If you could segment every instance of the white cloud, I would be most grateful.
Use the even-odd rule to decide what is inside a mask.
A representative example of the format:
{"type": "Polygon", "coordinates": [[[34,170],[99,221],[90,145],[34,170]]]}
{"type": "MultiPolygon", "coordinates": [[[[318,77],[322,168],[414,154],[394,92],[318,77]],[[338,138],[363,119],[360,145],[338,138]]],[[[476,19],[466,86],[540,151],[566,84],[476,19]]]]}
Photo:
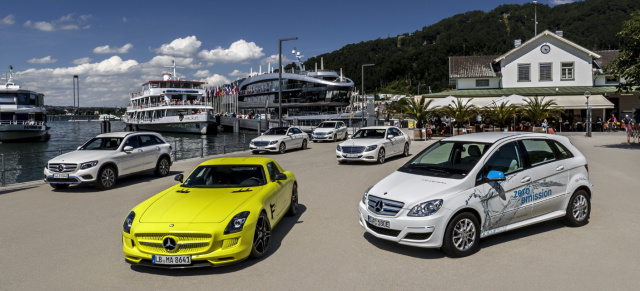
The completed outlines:
{"type": "Polygon", "coordinates": [[[231,62],[243,63],[253,59],[257,59],[264,56],[263,48],[259,47],[253,42],[247,42],[241,39],[231,44],[231,46],[227,49],[223,49],[222,47],[218,47],[212,50],[204,50],[199,52],[198,56],[207,61],[228,63],[231,62]]]}
{"type": "Polygon", "coordinates": [[[73,13],[62,16],[59,19],[48,22],[46,21],[33,21],[29,20],[24,23],[25,27],[37,29],[43,31],[49,32],[59,30],[69,30],[86,29],[90,28],[90,25],[84,23],[92,17],[91,15],[80,15],[76,20],[73,13]]]}
{"type": "Polygon", "coordinates": [[[56,59],[52,59],[51,56],[49,56],[42,58],[38,59],[34,58],[27,61],[28,63],[37,64],[43,64],[54,63],[58,60],[56,59]]]}
{"type": "MultiPolygon", "coordinates": [[[[263,69],[268,68],[268,64],[271,64],[271,67],[275,67],[277,70],[279,63],[278,55],[272,55],[268,57],[261,60],[259,64],[263,66],[263,69]]],[[[290,59],[283,55],[282,58],[282,65],[285,66],[290,63],[295,61],[290,59]]]]}
{"type": "Polygon", "coordinates": [[[117,48],[119,47],[114,47],[112,48],[108,45],[98,47],[94,48],[93,52],[97,54],[110,54],[117,53],[122,54],[130,52],[128,51],[134,46],[130,43],[126,43],[123,47],[117,48]]]}
{"type": "Polygon", "coordinates": [[[13,25],[15,22],[15,18],[13,14],[10,14],[4,18],[1,21],[0,19],[0,24],[5,25],[13,25]]]}
{"type": "Polygon", "coordinates": [[[92,60],[92,59],[88,57],[83,57],[85,58],[81,58],[73,60],[72,63],[78,65],[86,64],[91,62],[92,60]]]}
{"type": "Polygon", "coordinates": [[[164,44],[159,48],[154,51],[159,54],[181,57],[192,57],[197,51],[201,45],[201,42],[197,40],[196,36],[190,36],[185,38],[179,38],[174,40],[169,44],[164,44]]]}
{"type": "Polygon", "coordinates": [[[576,0],[551,0],[548,2],[552,5],[559,5],[571,3],[576,2],[576,0]]]}
{"type": "Polygon", "coordinates": [[[250,74],[246,72],[242,72],[237,69],[227,75],[231,77],[236,77],[237,79],[242,78],[248,77],[249,75],[250,74]]]}
{"type": "Polygon", "coordinates": [[[125,17],[123,17],[122,20],[123,23],[127,23],[127,18],[125,17]]]}
{"type": "Polygon", "coordinates": [[[227,84],[231,82],[230,80],[223,76],[218,74],[215,74],[202,80],[203,81],[207,83],[207,86],[213,86],[218,85],[227,84]]]}
{"type": "Polygon", "coordinates": [[[198,70],[197,72],[192,75],[196,78],[205,78],[209,76],[211,74],[209,70],[198,70]]]}

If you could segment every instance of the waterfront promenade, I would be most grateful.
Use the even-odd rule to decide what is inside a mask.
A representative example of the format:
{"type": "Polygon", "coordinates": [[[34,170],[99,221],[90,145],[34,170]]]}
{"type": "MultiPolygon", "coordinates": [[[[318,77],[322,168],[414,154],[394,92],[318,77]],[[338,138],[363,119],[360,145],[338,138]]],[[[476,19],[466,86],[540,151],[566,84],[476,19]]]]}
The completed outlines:
{"type": "MultiPolygon", "coordinates": [[[[555,220],[483,239],[478,253],[466,258],[454,259],[446,257],[439,250],[414,248],[380,240],[366,234],[358,222],[357,205],[366,189],[402,165],[410,158],[390,158],[384,165],[353,163],[339,166],[334,155],[336,143],[309,143],[309,149],[290,151],[283,155],[263,154],[277,160],[284,168],[293,172],[298,179],[300,210],[296,217],[286,218],[275,228],[270,252],[260,260],[248,260],[228,267],[179,270],[169,270],[133,267],[124,262],[121,246],[122,221],[133,206],[175,183],[173,175],[187,173],[205,159],[182,160],[174,164],[168,177],[158,178],[148,173],[120,180],[114,190],[98,191],[90,186],[73,187],[64,191],[55,191],[41,181],[0,188],[0,220],[2,224],[0,239],[0,290],[152,290],[244,290],[248,289],[279,290],[420,290],[631,290],[637,288],[637,276],[640,272],[640,251],[637,246],[640,236],[638,197],[640,146],[631,147],[622,144],[627,136],[617,134],[595,134],[591,139],[579,134],[570,134],[570,140],[587,156],[591,180],[595,187],[590,224],[580,228],[570,228],[555,220]]],[[[434,141],[413,141],[411,151],[413,155],[434,141]]],[[[250,152],[239,152],[225,156],[250,156],[250,152]]]]}

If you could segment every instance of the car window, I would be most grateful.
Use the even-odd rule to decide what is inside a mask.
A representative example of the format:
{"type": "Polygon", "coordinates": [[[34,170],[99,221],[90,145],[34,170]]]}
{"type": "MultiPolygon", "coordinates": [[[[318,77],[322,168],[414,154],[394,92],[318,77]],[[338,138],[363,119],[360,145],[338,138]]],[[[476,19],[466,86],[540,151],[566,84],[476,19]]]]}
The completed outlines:
{"type": "Polygon", "coordinates": [[[389,129],[390,133],[395,137],[400,136],[403,134],[396,128],[391,128],[389,129]]]}
{"type": "Polygon", "coordinates": [[[318,125],[318,128],[335,128],[336,124],[335,122],[323,122],[318,125]]]}
{"type": "Polygon", "coordinates": [[[270,128],[266,133],[265,131],[265,135],[286,135],[287,131],[287,128],[285,127],[277,127],[275,128],[270,128]]]}
{"type": "Polygon", "coordinates": [[[109,138],[95,138],[91,140],[81,147],[80,150],[117,150],[120,145],[122,141],[122,138],[118,138],[113,137],[109,138]]]}
{"type": "Polygon", "coordinates": [[[418,155],[399,170],[424,175],[460,179],[465,177],[475,166],[480,160],[483,155],[490,144],[460,141],[452,142],[441,141],[434,144],[418,155]]]}
{"type": "Polygon", "coordinates": [[[140,145],[141,147],[152,146],[156,144],[156,141],[149,135],[140,135],[139,137],[140,145]]]}
{"type": "Polygon", "coordinates": [[[380,139],[385,138],[386,129],[360,129],[354,134],[352,138],[355,139],[361,138],[374,139],[380,139]]]}
{"type": "Polygon", "coordinates": [[[139,143],[138,136],[132,136],[128,138],[127,139],[124,144],[125,148],[127,146],[130,146],[134,148],[134,149],[140,147],[139,143]]]}
{"type": "Polygon", "coordinates": [[[523,140],[521,141],[528,155],[531,166],[533,167],[556,160],[554,152],[546,140],[539,139],[541,140],[523,140]]]}
{"type": "Polygon", "coordinates": [[[303,132],[301,130],[297,128],[294,128],[292,129],[294,134],[299,134],[303,132]]]}
{"type": "Polygon", "coordinates": [[[558,151],[559,157],[557,158],[561,159],[565,159],[574,157],[574,155],[562,144],[556,141],[553,141],[553,143],[558,151]]]}
{"type": "Polygon", "coordinates": [[[265,178],[262,165],[215,165],[213,166],[200,166],[187,178],[183,184],[184,187],[205,188],[245,187],[265,185],[265,178]]]}
{"type": "Polygon", "coordinates": [[[276,181],[275,176],[280,173],[279,169],[275,163],[273,162],[271,162],[267,164],[267,167],[271,181],[276,181]]]}
{"type": "Polygon", "coordinates": [[[164,144],[165,142],[161,139],[159,137],[155,136],[151,135],[153,136],[149,136],[155,141],[155,144],[164,144]]]}
{"type": "Polygon", "coordinates": [[[511,142],[502,146],[491,156],[485,165],[485,174],[493,170],[502,172],[506,175],[522,170],[524,168],[521,151],[516,142],[511,142]]]}

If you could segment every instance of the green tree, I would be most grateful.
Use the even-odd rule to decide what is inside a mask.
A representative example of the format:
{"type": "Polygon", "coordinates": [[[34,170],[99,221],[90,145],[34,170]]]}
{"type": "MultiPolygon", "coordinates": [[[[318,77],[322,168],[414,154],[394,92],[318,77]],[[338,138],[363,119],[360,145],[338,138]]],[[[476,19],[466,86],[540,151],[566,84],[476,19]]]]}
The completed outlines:
{"type": "Polygon", "coordinates": [[[484,114],[489,117],[496,123],[497,123],[501,130],[505,125],[509,123],[512,118],[517,115],[520,109],[519,107],[513,104],[508,104],[504,101],[503,103],[497,104],[494,103],[484,111],[484,114]]]}
{"type": "MultiPolygon", "coordinates": [[[[633,86],[640,86],[640,9],[631,14],[632,18],[624,23],[621,30],[617,35],[621,40],[620,54],[604,69],[611,72],[615,75],[624,79],[626,83],[618,85],[618,91],[623,91],[628,92],[633,90],[633,86]]],[[[637,91],[640,87],[635,88],[637,91]]]]}
{"type": "Polygon", "coordinates": [[[402,113],[402,102],[391,102],[389,103],[385,103],[385,106],[381,113],[385,116],[385,121],[388,121],[394,116],[402,113]]]}
{"type": "Polygon", "coordinates": [[[458,99],[440,110],[442,114],[452,117],[456,120],[456,128],[460,128],[465,122],[469,121],[472,117],[476,116],[478,112],[478,108],[474,105],[469,102],[474,98],[471,98],[464,103],[461,98],[456,98],[458,99]]]}
{"type": "Polygon", "coordinates": [[[416,120],[417,123],[416,128],[422,128],[425,122],[429,116],[428,107],[433,102],[433,98],[428,100],[424,97],[420,97],[417,101],[413,98],[406,98],[402,100],[408,100],[401,104],[404,117],[416,120]]]}
{"type": "Polygon", "coordinates": [[[545,97],[539,98],[538,96],[534,96],[527,99],[524,101],[527,103],[523,108],[523,115],[531,120],[534,125],[540,125],[543,119],[552,117],[561,111],[553,107],[558,104],[553,100],[548,100],[544,101],[545,97]]]}

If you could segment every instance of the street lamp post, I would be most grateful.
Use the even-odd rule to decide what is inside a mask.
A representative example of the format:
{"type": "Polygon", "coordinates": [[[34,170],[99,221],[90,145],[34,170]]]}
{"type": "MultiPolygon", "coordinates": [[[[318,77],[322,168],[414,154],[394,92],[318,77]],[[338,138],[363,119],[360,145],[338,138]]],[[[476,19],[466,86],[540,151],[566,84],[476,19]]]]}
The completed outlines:
{"type": "Polygon", "coordinates": [[[367,66],[373,66],[376,64],[364,64],[361,66],[362,70],[362,88],[361,105],[362,103],[361,112],[361,128],[364,124],[364,109],[365,99],[364,82],[364,67],[367,66]]]}
{"type": "Polygon", "coordinates": [[[586,135],[587,137],[591,137],[591,113],[589,107],[589,98],[591,94],[589,90],[584,93],[584,97],[585,96],[587,101],[586,102],[587,107],[586,112],[587,112],[586,125],[586,135]]]}
{"type": "Polygon", "coordinates": [[[282,109],[281,105],[282,97],[282,54],[281,49],[282,51],[282,42],[284,41],[295,40],[299,39],[297,37],[293,37],[291,38],[287,38],[279,39],[279,56],[278,54],[279,62],[279,103],[278,101],[279,107],[279,113],[278,111],[279,119],[279,127],[283,126],[282,125],[282,109]]]}

